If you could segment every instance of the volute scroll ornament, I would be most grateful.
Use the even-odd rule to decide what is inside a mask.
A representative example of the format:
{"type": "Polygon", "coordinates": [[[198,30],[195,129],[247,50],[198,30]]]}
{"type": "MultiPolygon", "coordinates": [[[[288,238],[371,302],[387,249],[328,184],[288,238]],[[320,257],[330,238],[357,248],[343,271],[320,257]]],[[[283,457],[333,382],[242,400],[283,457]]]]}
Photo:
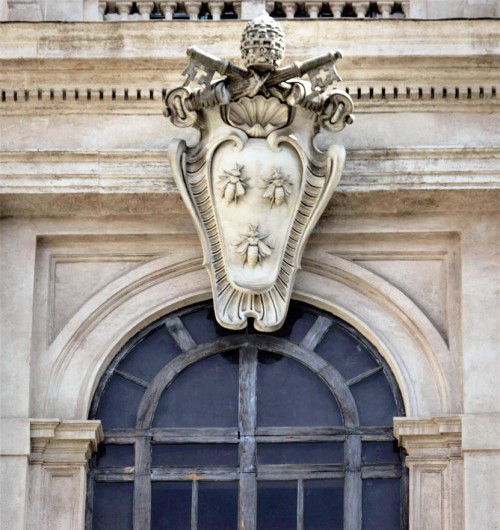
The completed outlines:
{"type": "Polygon", "coordinates": [[[306,241],[337,186],[343,168],[345,152],[342,146],[332,144],[326,152],[316,148],[315,137],[321,131],[338,132],[353,121],[353,103],[347,93],[332,86],[340,79],[335,64],[342,57],[340,52],[332,52],[284,67],[280,67],[285,51],[285,38],[281,26],[265,13],[249,22],[242,35],[241,52],[244,68],[206,53],[193,46],[188,49],[189,63],[183,73],[186,77],[184,84],[167,92],[165,114],[176,127],[195,127],[201,136],[195,145],[189,146],[182,140],[172,140],[169,150],[174,176],[182,197],[193,218],[203,246],[205,264],[210,274],[217,320],[222,326],[232,329],[244,329],[249,318],[254,319],[255,328],[262,331],[273,331],[279,328],[285,319],[294,282],[306,241]],[[299,79],[307,74],[308,80],[299,79]]]}

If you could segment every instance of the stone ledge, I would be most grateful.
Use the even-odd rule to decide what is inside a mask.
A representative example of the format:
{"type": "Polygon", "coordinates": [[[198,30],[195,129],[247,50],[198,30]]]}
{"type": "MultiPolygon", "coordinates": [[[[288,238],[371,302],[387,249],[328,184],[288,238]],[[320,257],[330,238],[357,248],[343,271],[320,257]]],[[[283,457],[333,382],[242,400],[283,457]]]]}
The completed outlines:
{"type": "MultiPolygon", "coordinates": [[[[166,93],[166,89],[156,86],[139,89],[135,87],[103,90],[80,88],[74,88],[68,82],[67,88],[48,88],[40,91],[18,87],[0,92],[0,116],[27,116],[31,117],[61,115],[118,115],[159,116],[163,110],[162,93],[166,93]],[[124,93],[129,94],[125,100],[124,93]]],[[[424,85],[403,84],[395,82],[377,86],[364,79],[360,84],[345,84],[338,87],[353,95],[356,115],[379,113],[409,112],[484,113],[500,113],[500,100],[496,96],[497,87],[489,85],[493,82],[487,79],[471,84],[455,83],[451,80],[446,80],[446,84],[424,85]]],[[[176,84],[170,83],[170,87],[176,84]]]]}
{"type": "MultiPolygon", "coordinates": [[[[157,57],[183,57],[186,43],[193,43],[211,53],[233,60],[239,49],[241,31],[246,23],[242,21],[209,22],[197,21],[179,23],[175,21],[163,23],[137,22],[132,23],[118,22],[112,24],[92,23],[3,23],[0,35],[0,57],[12,59],[47,58],[141,58],[145,60],[157,57]]],[[[287,60],[291,61],[303,56],[304,50],[322,48],[337,47],[342,49],[346,57],[363,56],[464,56],[468,62],[472,56],[500,53],[499,27],[497,20],[441,20],[437,21],[391,20],[364,21],[352,20],[314,20],[282,21],[285,32],[289,37],[287,45],[287,60]]]]}
{"type": "Polygon", "coordinates": [[[406,417],[394,418],[394,428],[395,436],[400,442],[403,437],[417,436],[428,436],[433,437],[450,436],[454,437],[461,434],[462,430],[462,416],[443,416],[445,417],[423,418],[414,418],[406,417]]]}
{"type": "Polygon", "coordinates": [[[441,465],[441,461],[445,461],[451,458],[461,458],[462,416],[450,416],[446,417],[426,418],[394,418],[394,434],[400,445],[406,449],[408,453],[407,464],[421,460],[433,463],[437,466],[441,465]]]}
{"type": "MultiPolygon", "coordinates": [[[[167,222],[170,216],[186,215],[187,211],[179,195],[171,193],[11,193],[0,196],[0,217],[73,217],[82,216],[99,217],[132,215],[162,217],[167,222]]],[[[500,189],[462,190],[416,190],[357,192],[344,193],[337,190],[322,217],[382,214],[396,214],[475,213],[492,213],[497,214],[500,210],[500,189]]]]}
{"type": "MultiPolygon", "coordinates": [[[[0,192],[4,197],[15,194],[79,194],[83,193],[177,195],[166,150],[145,151],[133,150],[86,152],[64,151],[13,151],[0,153],[0,192]]],[[[429,190],[500,190],[499,150],[495,148],[404,148],[398,149],[373,149],[348,151],[345,168],[337,191],[344,193],[364,193],[376,191],[429,190]]]]}
{"type": "Polygon", "coordinates": [[[30,464],[57,465],[79,464],[86,465],[92,453],[96,451],[97,445],[103,438],[102,422],[93,420],[83,421],[74,420],[66,421],[60,421],[56,419],[31,419],[31,443],[30,464]]]}

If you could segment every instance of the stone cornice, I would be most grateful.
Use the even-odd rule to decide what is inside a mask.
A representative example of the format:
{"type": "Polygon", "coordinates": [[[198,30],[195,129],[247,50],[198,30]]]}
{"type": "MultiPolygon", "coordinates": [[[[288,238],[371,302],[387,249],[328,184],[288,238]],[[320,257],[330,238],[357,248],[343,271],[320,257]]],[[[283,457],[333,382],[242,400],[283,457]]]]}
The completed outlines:
{"type": "MultiPolygon", "coordinates": [[[[121,150],[104,152],[52,151],[13,151],[0,153],[0,193],[5,196],[15,194],[68,194],[82,193],[179,195],[173,180],[166,150],[145,151],[121,150]]],[[[418,190],[487,190],[500,189],[500,173],[498,167],[500,153],[497,148],[441,148],[424,147],[416,148],[357,150],[348,151],[344,172],[338,188],[339,192],[349,193],[379,191],[418,190]]]]}
{"type": "Polygon", "coordinates": [[[462,453],[461,445],[462,435],[462,416],[451,416],[447,417],[427,418],[394,418],[394,434],[400,445],[408,451],[408,464],[422,460],[428,462],[431,458],[437,465],[442,460],[447,460],[451,458],[460,458],[462,453]]]}
{"type": "MultiPolygon", "coordinates": [[[[116,88],[116,83],[112,88],[100,89],[94,86],[103,86],[95,76],[92,81],[77,88],[69,82],[61,86],[42,88],[33,88],[34,83],[30,83],[27,89],[20,85],[13,88],[0,91],[0,116],[21,116],[84,115],[124,115],[157,116],[161,114],[163,107],[162,99],[167,90],[158,85],[146,85],[138,89],[136,84],[116,88]],[[94,88],[88,88],[93,83],[94,88]]],[[[357,115],[372,113],[418,112],[475,113],[492,113],[500,111],[500,98],[496,97],[497,87],[491,86],[491,80],[485,79],[483,81],[477,80],[472,84],[449,81],[446,85],[422,84],[415,85],[391,82],[376,85],[368,80],[362,80],[357,84],[338,86],[354,96],[357,115]]],[[[163,86],[176,86],[174,81],[163,86]]]]}
{"type": "Polygon", "coordinates": [[[35,464],[42,464],[46,466],[56,466],[72,464],[81,465],[86,465],[92,453],[96,451],[97,445],[103,438],[102,426],[100,421],[60,421],[56,419],[32,419],[31,424],[31,446],[30,463],[35,464]]]}
{"type": "MultiPolygon", "coordinates": [[[[175,22],[157,23],[144,22],[103,24],[99,23],[3,23],[0,35],[0,57],[11,59],[74,58],[140,58],[145,60],[156,57],[167,58],[180,58],[187,42],[194,42],[207,51],[229,59],[234,59],[234,54],[238,50],[241,31],[244,21],[209,22],[175,22]]],[[[498,37],[498,20],[442,20],[436,21],[390,20],[361,21],[353,20],[311,20],[285,21],[281,23],[290,37],[287,46],[287,56],[290,61],[302,56],[304,50],[335,47],[341,48],[347,57],[376,56],[463,56],[468,62],[472,56],[498,54],[500,47],[498,37]]]]}
{"type": "MultiPolygon", "coordinates": [[[[209,52],[236,62],[242,22],[144,22],[103,24],[85,23],[3,24],[0,34],[0,69],[2,76],[0,91],[0,115],[101,114],[159,114],[163,97],[167,89],[179,84],[187,59],[184,51],[187,41],[195,44],[209,52]]],[[[285,30],[291,35],[287,49],[287,62],[301,60],[312,53],[337,48],[342,49],[345,57],[338,66],[344,81],[339,87],[348,90],[356,104],[356,113],[409,111],[426,112],[495,112],[498,108],[496,79],[493,73],[499,65],[498,25],[493,20],[457,21],[402,21],[311,20],[299,22],[284,21],[285,30]]]]}

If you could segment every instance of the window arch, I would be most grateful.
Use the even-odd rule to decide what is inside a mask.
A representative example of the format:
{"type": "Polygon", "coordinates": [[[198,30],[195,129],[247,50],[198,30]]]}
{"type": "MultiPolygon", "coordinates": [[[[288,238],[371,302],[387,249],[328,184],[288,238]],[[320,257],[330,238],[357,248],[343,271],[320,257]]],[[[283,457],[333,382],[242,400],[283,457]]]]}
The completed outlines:
{"type": "Polygon", "coordinates": [[[407,528],[407,481],[402,452],[397,448],[392,433],[392,417],[404,415],[403,404],[393,376],[379,353],[354,328],[328,313],[302,303],[292,302],[285,325],[275,333],[266,334],[250,329],[234,332],[218,326],[210,304],[195,305],[158,320],[131,339],[113,361],[100,381],[91,407],[90,418],[102,420],[105,438],[90,466],[88,484],[87,529],[107,529],[160,530],[253,528],[279,530],[345,529],[354,530],[407,528]]]}

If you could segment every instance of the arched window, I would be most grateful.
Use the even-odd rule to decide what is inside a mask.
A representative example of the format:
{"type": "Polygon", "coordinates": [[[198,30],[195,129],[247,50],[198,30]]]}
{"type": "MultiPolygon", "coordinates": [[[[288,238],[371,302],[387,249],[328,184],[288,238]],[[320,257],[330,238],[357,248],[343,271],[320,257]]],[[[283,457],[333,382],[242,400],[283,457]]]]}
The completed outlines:
{"type": "Polygon", "coordinates": [[[267,530],[379,530],[406,529],[407,483],[402,454],[392,437],[392,417],[404,415],[402,401],[394,378],[378,352],[352,327],[332,315],[302,303],[292,302],[286,324],[276,333],[266,334],[252,330],[233,332],[218,326],[210,304],[187,308],[159,320],[135,336],[114,359],[99,383],[89,417],[102,420],[105,438],[91,464],[88,483],[87,528],[94,530],[196,530],[252,529],[267,530]]]}

